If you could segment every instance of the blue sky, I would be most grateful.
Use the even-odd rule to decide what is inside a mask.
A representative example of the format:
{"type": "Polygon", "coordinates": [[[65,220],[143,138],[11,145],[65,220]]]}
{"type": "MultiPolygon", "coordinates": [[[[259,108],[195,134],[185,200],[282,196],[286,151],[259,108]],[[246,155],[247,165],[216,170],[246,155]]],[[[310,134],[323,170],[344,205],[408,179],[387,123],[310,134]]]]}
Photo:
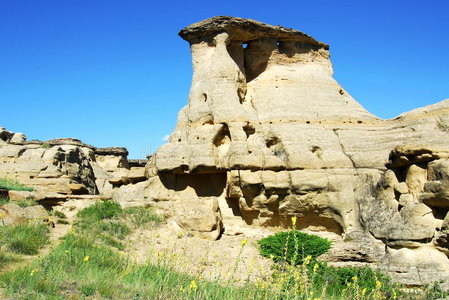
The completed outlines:
{"type": "Polygon", "coordinates": [[[31,139],[43,140],[62,137],[73,137],[98,147],[123,146],[129,149],[131,158],[141,158],[154,151],[165,142],[161,139],[173,130],[179,110],[186,104],[192,73],[188,43],[177,36],[178,30],[190,24],[215,15],[228,15],[254,19],[275,25],[281,25],[303,31],[319,40],[329,44],[336,79],[352,96],[371,112],[382,118],[391,118],[411,109],[431,104],[449,98],[449,0],[425,0],[327,1],[321,0],[271,1],[160,1],[126,0],[0,0],[0,125],[15,132],[23,132],[31,139]]]}

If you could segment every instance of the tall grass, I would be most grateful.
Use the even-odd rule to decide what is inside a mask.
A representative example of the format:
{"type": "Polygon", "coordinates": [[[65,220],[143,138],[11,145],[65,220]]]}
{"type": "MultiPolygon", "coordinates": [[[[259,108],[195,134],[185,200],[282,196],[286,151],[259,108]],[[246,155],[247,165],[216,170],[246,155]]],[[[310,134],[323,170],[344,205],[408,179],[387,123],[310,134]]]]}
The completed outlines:
{"type": "Polygon", "coordinates": [[[47,244],[48,240],[48,227],[44,224],[40,224],[26,223],[13,226],[6,226],[0,227],[0,246],[5,247],[10,251],[14,253],[22,254],[31,255],[37,254],[40,249],[47,244]]]}
{"type": "Polygon", "coordinates": [[[34,188],[24,186],[15,180],[6,178],[0,178],[0,189],[12,190],[23,191],[32,191],[33,189],[34,188]]]}
{"type": "MultiPolygon", "coordinates": [[[[120,241],[142,222],[155,222],[153,212],[140,209],[122,210],[115,202],[105,201],[80,212],[71,232],[44,258],[37,260],[30,265],[0,275],[0,282],[4,287],[8,295],[15,299],[84,299],[88,297],[98,299],[274,299],[395,299],[400,297],[398,290],[384,277],[370,269],[332,268],[316,260],[311,256],[305,257],[299,265],[284,263],[273,263],[274,271],[272,275],[258,278],[255,282],[233,280],[234,276],[224,277],[211,281],[203,279],[200,275],[196,276],[184,274],[175,269],[171,254],[157,253],[157,257],[144,264],[138,264],[127,254],[105,240],[104,236],[120,241]]],[[[246,243],[244,239],[234,266],[230,266],[231,273],[235,271],[246,243]]]]}

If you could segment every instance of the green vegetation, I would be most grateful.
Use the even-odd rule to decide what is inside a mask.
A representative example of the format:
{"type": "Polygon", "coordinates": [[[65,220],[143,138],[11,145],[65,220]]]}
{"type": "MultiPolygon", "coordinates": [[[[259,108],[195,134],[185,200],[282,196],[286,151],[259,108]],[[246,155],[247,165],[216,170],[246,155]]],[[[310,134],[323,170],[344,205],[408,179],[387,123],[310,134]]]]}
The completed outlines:
{"type": "Polygon", "coordinates": [[[155,224],[162,221],[163,219],[162,217],[157,214],[152,210],[142,207],[132,207],[123,210],[124,213],[127,217],[132,223],[133,224],[137,226],[140,226],[148,224],[155,224]]]}
{"type": "Polygon", "coordinates": [[[12,190],[23,191],[30,191],[34,190],[30,187],[27,187],[12,179],[4,178],[0,178],[0,189],[12,190]]]}
{"type": "Polygon", "coordinates": [[[17,201],[13,202],[15,203],[21,207],[24,208],[26,207],[39,205],[35,200],[31,199],[28,199],[24,200],[17,201]]]}
{"type": "Polygon", "coordinates": [[[0,205],[6,204],[10,202],[11,201],[7,198],[1,198],[0,196],[0,205]]]}
{"type": "Polygon", "coordinates": [[[3,253],[1,250],[0,252],[0,270],[10,263],[15,262],[18,260],[16,256],[13,255],[8,253],[3,253]]]}
{"type": "Polygon", "coordinates": [[[65,214],[59,211],[52,210],[50,213],[52,215],[61,219],[65,219],[68,217],[65,214]]]}
{"type": "Polygon", "coordinates": [[[30,255],[38,254],[38,250],[45,246],[48,241],[48,227],[44,224],[39,224],[27,223],[13,226],[6,226],[0,227],[0,246],[5,248],[14,253],[30,255]]]}
{"type": "MultiPolygon", "coordinates": [[[[274,261],[273,274],[256,280],[255,282],[239,281],[232,276],[209,281],[201,277],[183,274],[175,270],[172,255],[157,253],[157,262],[153,258],[153,263],[137,264],[132,256],[122,251],[123,247],[121,243],[133,230],[142,224],[155,224],[162,219],[150,209],[144,208],[121,209],[117,203],[110,201],[103,201],[81,211],[69,234],[45,257],[36,260],[30,265],[0,274],[0,285],[11,298],[18,299],[182,299],[344,299],[396,299],[401,296],[397,287],[393,286],[385,276],[368,268],[334,268],[316,260],[318,255],[327,251],[330,246],[329,241],[306,235],[296,231],[275,235],[276,239],[266,239],[259,244],[277,245],[282,251],[270,253],[274,261]],[[298,254],[289,254],[289,248],[278,241],[278,237],[284,237],[285,243],[296,249],[298,254]],[[275,254],[282,259],[275,259],[275,254]]],[[[244,240],[231,272],[233,276],[247,241],[244,240]]],[[[440,292],[434,288],[434,293],[440,292]]]]}
{"type": "Polygon", "coordinates": [[[93,205],[82,210],[76,215],[86,221],[92,222],[99,221],[107,219],[111,219],[121,214],[123,210],[117,202],[106,200],[107,201],[98,202],[93,205]]]}
{"type": "Polygon", "coordinates": [[[314,259],[320,255],[326,253],[330,248],[331,243],[327,240],[313,235],[309,235],[296,230],[292,230],[287,232],[280,232],[274,235],[265,238],[260,240],[259,239],[260,251],[263,256],[270,258],[276,262],[283,261],[293,265],[303,264],[305,258],[309,256],[314,259]]]}

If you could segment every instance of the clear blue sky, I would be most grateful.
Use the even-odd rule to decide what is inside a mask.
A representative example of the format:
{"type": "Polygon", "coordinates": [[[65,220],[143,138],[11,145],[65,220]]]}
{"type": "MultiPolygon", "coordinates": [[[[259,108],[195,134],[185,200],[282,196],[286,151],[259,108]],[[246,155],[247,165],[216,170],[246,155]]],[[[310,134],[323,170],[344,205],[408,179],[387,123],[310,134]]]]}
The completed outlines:
{"type": "Polygon", "coordinates": [[[15,132],[23,132],[31,139],[43,140],[61,137],[73,137],[98,147],[123,146],[129,149],[131,158],[142,158],[165,142],[161,139],[173,130],[179,110],[186,104],[192,72],[188,43],[177,36],[178,30],[190,24],[215,15],[228,15],[254,19],[275,25],[282,25],[300,30],[330,45],[335,77],[351,95],[371,112],[383,118],[391,118],[403,112],[449,98],[449,0],[430,0],[322,1],[318,0],[274,1],[188,1],[98,0],[0,0],[0,125],[15,132]]]}

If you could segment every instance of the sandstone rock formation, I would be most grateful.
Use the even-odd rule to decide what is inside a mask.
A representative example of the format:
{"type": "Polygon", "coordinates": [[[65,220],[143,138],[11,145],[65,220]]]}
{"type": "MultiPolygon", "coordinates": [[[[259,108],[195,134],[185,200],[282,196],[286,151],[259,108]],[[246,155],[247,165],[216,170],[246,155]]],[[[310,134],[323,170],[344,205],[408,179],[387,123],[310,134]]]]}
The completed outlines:
{"type": "Polygon", "coordinates": [[[9,191],[8,196],[13,202],[26,199],[34,199],[47,206],[53,206],[67,201],[82,200],[92,204],[95,200],[112,198],[114,188],[119,189],[121,186],[146,180],[145,174],[145,168],[141,161],[136,161],[129,165],[127,157],[128,153],[126,149],[117,147],[105,148],[97,148],[83,143],[79,140],[71,138],[55,139],[43,142],[39,141],[26,141],[25,135],[11,132],[1,127],[0,132],[0,178],[7,178],[16,180],[25,185],[33,188],[33,191],[9,191]]]}
{"type": "MultiPolygon", "coordinates": [[[[353,99],[332,77],[332,68],[327,45],[301,32],[279,26],[272,26],[255,21],[229,17],[214,17],[184,28],[178,35],[190,43],[194,73],[188,103],[179,113],[177,125],[168,142],[154,154],[147,165],[148,180],[145,198],[167,208],[184,204],[192,208],[205,202],[218,201],[221,219],[217,219],[216,226],[208,226],[217,238],[223,225],[224,234],[241,224],[291,227],[291,217],[296,216],[298,229],[330,231],[348,237],[356,237],[351,247],[356,247],[357,257],[365,257],[366,261],[383,263],[385,267],[400,265],[406,256],[400,254],[410,251],[409,257],[418,256],[429,249],[435,254],[416,264],[407,261],[407,270],[418,267],[423,279],[436,261],[442,261],[441,251],[447,252],[448,213],[447,194],[449,135],[449,100],[410,112],[390,120],[383,120],[372,115],[353,99]],[[370,240],[373,246],[383,242],[384,247],[366,247],[370,240]]],[[[421,281],[412,275],[408,277],[395,276],[411,285],[421,281]]],[[[449,262],[446,258],[439,270],[443,277],[448,275],[449,262]]],[[[178,225],[193,230],[195,226],[181,221],[184,212],[177,216],[178,225]]],[[[412,273],[392,268],[387,270],[393,275],[412,273]]],[[[198,221],[196,227],[204,229],[203,222],[198,221]]],[[[215,215],[210,209],[205,215],[215,215]]]]}
{"type": "Polygon", "coordinates": [[[250,226],[269,226],[292,227],[291,218],[297,217],[296,228],[318,232],[326,231],[337,237],[330,252],[322,259],[335,264],[376,264],[396,280],[413,286],[449,278],[449,100],[403,114],[394,119],[383,120],[370,114],[345,91],[333,78],[328,46],[299,31],[240,18],[214,17],[184,28],[179,35],[190,43],[194,73],[188,103],[179,113],[177,125],[168,142],[153,154],[144,168],[144,161],[128,161],[126,148],[96,148],[74,139],[26,142],[26,137],[0,128],[0,177],[14,178],[36,189],[32,192],[9,191],[11,200],[30,198],[62,204],[56,208],[69,216],[101,198],[112,198],[124,206],[155,205],[162,209],[173,227],[203,238],[214,240],[223,236],[242,234],[250,226]]]}

